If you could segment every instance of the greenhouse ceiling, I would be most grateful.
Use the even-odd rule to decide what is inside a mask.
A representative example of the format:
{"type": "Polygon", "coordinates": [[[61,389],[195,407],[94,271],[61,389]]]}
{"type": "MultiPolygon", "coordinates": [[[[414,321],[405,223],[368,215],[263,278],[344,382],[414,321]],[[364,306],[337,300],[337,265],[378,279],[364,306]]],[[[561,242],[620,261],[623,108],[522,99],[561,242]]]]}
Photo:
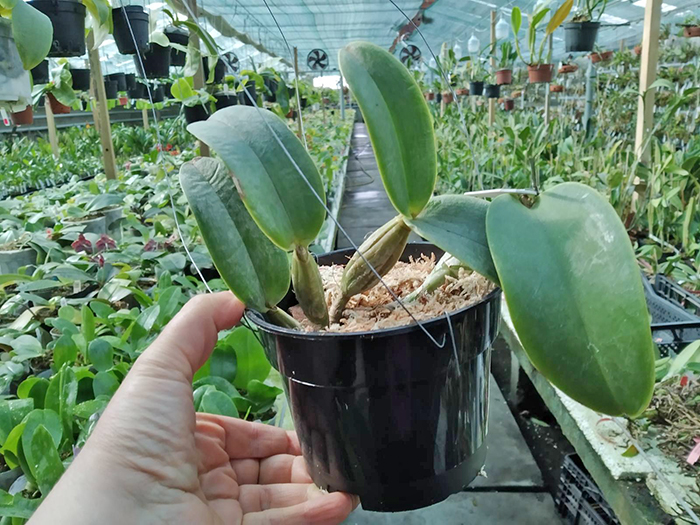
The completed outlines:
{"type": "MultiPolygon", "coordinates": [[[[420,21],[419,29],[434,52],[438,53],[443,42],[459,47],[466,55],[467,41],[473,34],[478,38],[482,47],[489,43],[490,13],[494,10],[509,23],[512,7],[517,6],[526,14],[534,7],[535,1],[456,0],[394,0],[398,8],[388,0],[198,0],[198,23],[207,29],[224,51],[233,51],[239,58],[244,69],[272,62],[279,66],[280,62],[291,65],[292,57],[287,45],[298,48],[300,70],[308,71],[307,56],[314,48],[325,51],[329,58],[328,72],[337,68],[337,51],[347,43],[356,40],[368,40],[388,49],[394,48],[397,55],[406,44],[414,44],[420,49],[424,60],[430,60],[430,52],[422,38],[399,10],[415,21],[420,21]]],[[[601,48],[618,49],[622,40],[627,47],[641,42],[645,0],[610,1],[601,19],[602,25],[597,42],[601,48]]],[[[119,55],[112,40],[108,38],[100,48],[105,72],[134,71],[131,57],[119,55]]],[[[677,23],[698,7],[698,0],[663,0],[663,23],[677,23]]],[[[160,30],[167,25],[168,19],[162,10],[168,6],[162,0],[144,3],[160,30]]],[[[559,29],[554,35],[553,52],[555,59],[564,57],[563,30],[559,29]]],[[[181,0],[176,0],[177,9],[186,17],[191,14],[181,0]]]]}

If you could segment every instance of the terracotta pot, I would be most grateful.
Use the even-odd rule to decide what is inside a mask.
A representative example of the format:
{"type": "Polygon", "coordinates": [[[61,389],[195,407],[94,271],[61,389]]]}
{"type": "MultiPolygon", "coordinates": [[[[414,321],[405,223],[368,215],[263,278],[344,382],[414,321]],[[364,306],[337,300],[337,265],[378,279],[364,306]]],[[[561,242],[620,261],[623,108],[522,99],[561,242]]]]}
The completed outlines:
{"type": "Polygon", "coordinates": [[[553,74],[553,64],[540,64],[536,65],[527,65],[528,75],[530,83],[546,83],[551,81],[553,74]]]}
{"type": "Polygon", "coordinates": [[[430,92],[428,92],[424,95],[427,101],[433,101],[435,98],[435,93],[430,92]]]}
{"type": "Polygon", "coordinates": [[[607,51],[600,53],[600,55],[602,61],[607,61],[611,59],[614,53],[613,51],[607,51]]]}
{"type": "Polygon", "coordinates": [[[286,118],[288,118],[292,119],[296,118],[297,113],[296,110],[292,109],[290,109],[290,110],[286,116],[286,118]]]}
{"type": "Polygon", "coordinates": [[[508,69],[504,69],[496,71],[495,76],[497,85],[508,85],[512,83],[512,70],[508,69]]]}
{"type": "Polygon", "coordinates": [[[33,122],[33,109],[31,105],[28,105],[24,110],[17,112],[11,113],[11,119],[12,123],[16,126],[23,125],[31,125],[33,122]]]}
{"type": "Polygon", "coordinates": [[[561,93],[564,91],[564,87],[563,85],[551,84],[550,87],[550,92],[555,93],[561,93]]]}
{"type": "Polygon", "coordinates": [[[59,102],[52,93],[48,93],[48,97],[51,109],[54,114],[67,114],[71,112],[70,106],[65,105],[59,102]]]}
{"type": "Polygon", "coordinates": [[[564,64],[558,69],[559,74],[564,74],[573,73],[577,71],[578,69],[578,65],[574,64],[564,64]]]}
{"type": "Polygon", "coordinates": [[[685,26],[683,32],[683,36],[687,38],[698,37],[700,37],[700,27],[698,26],[685,26]]]}
{"type": "Polygon", "coordinates": [[[512,99],[505,99],[503,104],[504,110],[509,111],[513,110],[515,106],[515,101],[512,99]]]}
{"type": "Polygon", "coordinates": [[[590,59],[593,64],[595,64],[601,61],[602,59],[600,54],[598,53],[591,53],[589,56],[590,59]]]}
{"type": "Polygon", "coordinates": [[[642,47],[641,45],[638,45],[634,46],[634,52],[636,56],[641,56],[642,52],[642,47]]]}
{"type": "Polygon", "coordinates": [[[449,104],[453,102],[454,98],[452,92],[447,91],[442,93],[442,100],[446,103],[444,104],[449,104]]]}
{"type": "Polygon", "coordinates": [[[459,96],[465,96],[469,95],[469,89],[467,88],[460,88],[456,90],[456,94],[459,96]]]}

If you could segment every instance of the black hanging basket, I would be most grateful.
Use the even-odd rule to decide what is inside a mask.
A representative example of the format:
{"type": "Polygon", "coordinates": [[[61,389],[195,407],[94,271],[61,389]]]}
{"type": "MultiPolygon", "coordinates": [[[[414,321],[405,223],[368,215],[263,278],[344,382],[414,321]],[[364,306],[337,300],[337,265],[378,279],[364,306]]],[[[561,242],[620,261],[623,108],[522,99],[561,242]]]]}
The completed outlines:
{"type": "Polygon", "coordinates": [[[136,79],[136,75],[133,73],[127,73],[125,75],[126,89],[130,90],[135,88],[137,84],[136,79]]]}
{"type": "Polygon", "coordinates": [[[500,94],[500,86],[497,84],[488,84],[484,86],[484,94],[487,98],[491,99],[495,99],[499,98],[500,94]]]}
{"type": "MultiPolygon", "coordinates": [[[[165,93],[164,88],[161,84],[157,86],[151,86],[151,95],[153,103],[160,103],[164,101],[165,97],[165,93]]],[[[146,93],[146,98],[148,98],[147,95],[146,93]]]]}
{"type": "Polygon", "coordinates": [[[201,104],[194,106],[184,106],[184,113],[186,121],[189,124],[195,122],[207,120],[210,115],[210,109],[201,104]]]}
{"type": "Polygon", "coordinates": [[[86,7],[80,2],[69,0],[31,0],[28,4],[44,14],[51,20],[53,27],[53,40],[51,48],[48,54],[49,57],[77,57],[86,53],[85,34],[85,23],[86,7]]]}
{"type": "Polygon", "coordinates": [[[117,88],[119,92],[127,91],[128,88],[126,80],[126,75],[122,71],[118,73],[114,73],[105,75],[105,80],[117,81],[117,88]]]}
{"type": "Polygon", "coordinates": [[[155,79],[169,77],[170,59],[170,48],[161,46],[155,43],[150,43],[146,52],[141,57],[143,64],[143,71],[138,56],[134,57],[136,68],[142,78],[155,79]]]}
{"type": "Polygon", "coordinates": [[[128,89],[128,97],[133,100],[136,99],[143,99],[147,100],[148,98],[146,87],[144,83],[135,82],[134,86],[128,89]]]}
{"type": "Polygon", "coordinates": [[[90,70],[85,68],[71,68],[70,71],[72,78],[72,88],[76,91],[88,91],[90,88],[90,70]]]}
{"type": "Polygon", "coordinates": [[[236,93],[230,92],[222,92],[214,94],[216,101],[215,105],[217,110],[221,109],[238,104],[238,97],[236,93]]]}
{"type": "Polygon", "coordinates": [[[593,51],[599,27],[601,22],[571,22],[564,24],[565,36],[565,44],[566,52],[588,52],[593,51]]]}
{"type": "Polygon", "coordinates": [[[482,81],[473,81],[469,83],[469,95],[481,95],[483,94],[484,86],[484,82],[482,81]]]}
{"type": "Polygon", "coordinates": [[[139,52],[145,52],[148,46],[149,32],[149,16],[141,6],[130,6],[123,7],[112,9],[113,25],[113,36],[118,49],[121,54],[130,55],[135,55],[139,52]]]}
{"type": "MultiPolygon", "coordinates": [[[[164,31],[164,33],[172,43],[187,47],[189,38],[189,33],[184,29],[173,26],[168,26],[164,31]]],[[[176,66],[180,67],[185,65],[187,56],[185,52],[180,51],[172,47],[170,52],[171,56],[171,66],[176,66]]]]}
{"type": "Polygon", "coordinates": [[[113,80],[107,80],[105,79],[104,83],[106,98],[109,100],[118,99],[118,85],[117,81],[113,80]]]}
{"type": "Polygon", "coordinates": [[[256,87],[254,82],[249,82],[244,88],[244,90],[239,92],[239,104],[244,105],[253,106],[257,103],[256,92],[256,87]],[[247,92],[250,96],[250,97],[245,93],[247,92]],[[253,100],[256,101],[254,104],[253,100]]]}
{"type": "MultiPolygon", "coordinates": [[[[223,82],[226,67],[223,60],[217,60],[214,71],[214,76],[213,83],[216,84],[223,82]]],[[[204,81],[208,83],[209,75],[208,57],[203,57],[202,62],[203,65],[204,81]]]]}
{"type": "Polygon", "coordinates": [[[48,60],[44,60],[39,64],[31,70],[32,80],[35,85],[40,84],[45,84],[49,82],[49,64],[48,60]]]}

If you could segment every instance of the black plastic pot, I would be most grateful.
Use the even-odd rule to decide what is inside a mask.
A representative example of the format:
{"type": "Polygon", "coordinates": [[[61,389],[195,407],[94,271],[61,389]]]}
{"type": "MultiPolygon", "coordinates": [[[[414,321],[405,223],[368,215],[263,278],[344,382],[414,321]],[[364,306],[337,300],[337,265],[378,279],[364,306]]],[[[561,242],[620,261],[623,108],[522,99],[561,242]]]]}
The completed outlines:
{"type": "Polygon", "coordinates": [[[601,22],[571,22],[563,25],[565,32],[565,44],[566,52],[588,52],[593,51],[599,27],[601,22]]]}
{"type": "Polygon", "coordinates": [[[497,84],[486,84],[484,87],[484,95],[488,98],[499,98],[500,94],[500,86],[497,84]]]}
{"type": "Polygon", "coordinates": [[[484,82],[482,81],[473,81],[469,83],[469,94],[472,95],[482,95],[483,93],[484,86],[484,82]]]}
{"type": "MultiPolygon", "coordinates": [[[[225,73],[225,63],[221,60],[217,60],[215,67],[213,83],[220,83],[223,81],[225,73]]],[[[204,81],[208,83],[209,74],[208,57],[203,57],[202,60],[204,76],[204,81]]]]}
{"type": "Polygon", "coordinates": [[[251,98],[257,102],[256,91],[256,87],[254,82],[249,82],[244,88],[244,90],[240,91],[238,95],[239,99],[239,104],[244,105],[253,106],[255,105],[251,99],[251,98]],[[246,91],[250,96],[246,95],[246,91]]]}
{"type": "Polygon", "coordinates": [[[238,104],[238,97],[236,93],[230,92],[222,92],[214,94],[215,100],[216,98],[215,106],[217,110],[222,109],[226,107],[233,106],[238,104]]]}
{"type": "Polygon", "coordinates": [[[170,48],[161,46],[158,44],[150,43],[146,52],[141,57],[143,64],[143,71],[136,55],[134,58],[136,68],[140,76],[150,79],[165,78],[169,76],[170,58],[170,48]]]}
{"type": "Polygon", "coordinates": [[[71,68],[70,71],[72,78],[72,88],[77,91],[88,91],[90,88],[90,70],[85,68],[71,68]]]}
{"type": "Polygon", "coordinates": [[[144,53],[148,47],[149,31],[149,15],[141,6],[135,5],[126,6],[112,9],[113,25],[113,36],[118,49],[121,54],[130,55],[135,55],[139,52],[144,53]]]}
{"type": "Polygon", "coordinates": [[[50,79],[49,76],[49,64],[48,60],[45,60],[35,67],[31,69],[32,78],[34,85],[48,83],[50,79]]]}
{"type": "Polygon", "coordinates": [[[126,90],[129,90],[135,88],[137,84],[136,79],[136,75],[133,73],[127,73],[126,75],[125,73],[126,90]]]}
{"type": "Polygon", "coordinates": [[[184,106],[184,113],[186,121],[189,124],[195,122],[207,120],[210,115],[210,111],[203,105],[199,104],[195,106],[184,106]]]}
{"type": "MultiPolygon", "coordinates": [[[[165,28],[164,33],[172,43],[178,44],[185,47],[188,45],[189,37],[189,33],[184,29],[173,26],[169,26],[165,28]]],[[[172,47],[170,52],[171,56],[171,66],[184,66],[186,62],[186,53],[173,48],[172,47]]]]}
{"type": "Polygon", "coordinates": [[[134,87],[128,89],[127,94],[130,99],[148,99],[146,87],[144,84],[136,82],[134,87]]]}
{"type": "Polygon", "coordinates": [[[53,40],[51,48],[48,54],[49,57],[77,57],[86,53],[85,36],[85,23],[86,7],[80,2],[69,0],[31,0],[28,4],[44,14],[51,20],[53,27],[53,40]]]}
{"type": "Polygon", "coordinates": [[[128,87],[127,88],[126,76],[124,72],[116,73],[105,75],[105,80],[117,81],[117,90],[121,92],[123,91],[127,91],[128,87]]]}
{"type": "Polygon", "coordinates": [[[276,102],[276,95],[278,87],[278,81],[272,78],[265,78],[264,83],[266,87],[271,93],[270,95],[265,94],[265,100],[272,103],[276,102]]]}
{"type": "Polygon", "coordinates": [[[105,79],[104,82],[106,98],[110,100],[118,98],[118,85],[117,81],[113,80],[109,80],[105,79]]]}
{"type": "MultiPolygon", "coordinates": [[[[165,93],[164,88],[161,84],[157,86],[151,86],[151,95],[153,103],[159,103],[164,101],[165,97],[165,93]]],[[[145,98],[148,99],[148,95],[146,92],[145,98]]]]}
{"type": "MultiPolygon", "coordinates": [[[[281,373],[308,470],[317,486],[330,491],[344,491],[359,495],[364,509],[372,511],[404,511],[432,505],[463,489],[474,479],[484,464],[486,449],[490,348],[497,334],[501,293],[495,291],[476,305],[451,313],[450,319],[457,348],[452,348],[448,322],[443,316],[423,323],[423,327],[439,342],[445,341],[444,348],[437,348],[417,325],[360,333],[304,333],[278,327],[267,322],[258,314],[250,312],[249,317],[259,330],[266,353],[272,364],[281,373]]],[[[413,243],[406,247],[402,260],[433,252],[439,258],[443,252],[427,243],[413,243]]],[[[320,264],[344,264],[353,251],[347,249],[320,256],[320,264]]],[[[279,306],[286,308],[297,303],[291,290],[279,306]]]]}

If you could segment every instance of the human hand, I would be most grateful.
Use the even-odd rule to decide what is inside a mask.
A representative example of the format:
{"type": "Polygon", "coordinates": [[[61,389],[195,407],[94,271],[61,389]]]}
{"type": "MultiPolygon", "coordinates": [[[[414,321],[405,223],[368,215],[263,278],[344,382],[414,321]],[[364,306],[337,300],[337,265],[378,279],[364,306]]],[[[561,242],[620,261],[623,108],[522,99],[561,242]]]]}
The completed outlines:
{"type": "Polygon", "coordinates": [[[30,525],[50,524],[114,523],[256,524],[337,524],[344,520],[357,504],[356,497],[341,493],[323,494],[312,482],[301,456],[296,434],[271,426],[211,414],[195,414],[192,393],[192,377],[208,358],[217,340],[217,333],[236,324],[243,314],[243,305],[229,292],[193,297],[137,361],[103,414],[85,446],[31,519],[30,525]]]}

